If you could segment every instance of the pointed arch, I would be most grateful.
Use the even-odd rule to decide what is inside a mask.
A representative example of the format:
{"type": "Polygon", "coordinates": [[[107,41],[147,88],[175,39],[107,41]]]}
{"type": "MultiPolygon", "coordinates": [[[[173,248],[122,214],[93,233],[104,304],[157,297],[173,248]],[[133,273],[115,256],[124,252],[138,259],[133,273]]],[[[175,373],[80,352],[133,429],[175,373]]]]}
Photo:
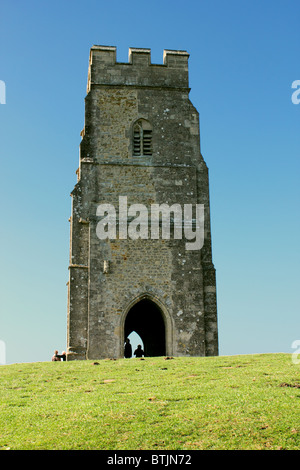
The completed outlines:
{"type": "Polygon", "coordinates": [[[133,155],[136,156],[145,155],[152,156],[152,127],[149,121],[143,118],[140,118],[134,122],[132,129],[132,141],[133,155]]]}
{"type": "Polygon", "coordinates": [[[131,329],[136,331],[142,338],[144,343],[145,353],[148,349],[148,355],[173,355],[174,333],[173,320],[166,307],[160,300],[151,294],[147,293],[143,293],[129,302],[121,317],[121,333],[120,337],[121,343],[121,349],[122,353],[126,335],[131,333],[131,329]],[[149,341],[151,342],[152,346],[149,345],[149,341]],[[150,340],[151,335],[153,335],[151,341],[150,340]]]}

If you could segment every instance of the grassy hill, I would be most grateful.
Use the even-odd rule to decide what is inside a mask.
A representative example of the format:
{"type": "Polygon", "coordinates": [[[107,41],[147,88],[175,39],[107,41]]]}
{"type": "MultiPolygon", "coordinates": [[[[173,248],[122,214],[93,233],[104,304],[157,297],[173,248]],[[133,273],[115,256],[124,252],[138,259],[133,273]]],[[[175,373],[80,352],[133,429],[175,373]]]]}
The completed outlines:
{"type": "Polygon", "coordinates": [[[299,420],[300,378],[300,366],[292,363],[290,354],[262,354],[260,355],[230,356],[201,358],[157,358],[108,360],[90,361],[17,364],[0,366],[0,449],[93,449],[126,450],[257,449],[299,449],[300,424],[299,420]]]}

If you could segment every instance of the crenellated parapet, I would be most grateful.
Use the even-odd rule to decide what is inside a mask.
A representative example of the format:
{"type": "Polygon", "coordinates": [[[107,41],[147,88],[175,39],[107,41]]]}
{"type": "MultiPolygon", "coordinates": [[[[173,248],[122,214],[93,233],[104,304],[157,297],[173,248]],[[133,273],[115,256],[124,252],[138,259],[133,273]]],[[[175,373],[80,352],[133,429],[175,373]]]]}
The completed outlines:
{"type": "Polygon", "coordinates": [[[164,50],[163,57],[163,64],[151,64],[151,50],[143,48],[129,48],[129,52],[128,63],[121,63],[116,61],[116,47],[112,46],[102,46],[94,45],[90,51],[89,67],[87,91],[88,93],[93,85],[122,86],[158,87],[181,88],[188,88],[189,84],[188,77],[188,61],[189,55],[186,51],[178,50],[164,50]]]}

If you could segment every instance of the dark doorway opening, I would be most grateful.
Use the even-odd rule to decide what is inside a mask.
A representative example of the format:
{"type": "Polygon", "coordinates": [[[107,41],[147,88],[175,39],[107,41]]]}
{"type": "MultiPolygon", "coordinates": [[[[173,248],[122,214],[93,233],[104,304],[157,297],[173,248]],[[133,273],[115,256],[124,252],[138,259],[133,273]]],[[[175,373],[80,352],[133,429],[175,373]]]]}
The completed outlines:
{"type": "Polygon", "coordinates": [[[161,311],[155,303],[149,299],[143,299],[135,304],[129,311],[126,317],[124,331],[125,335],[125,339],[134,331],[140,336],[143,342],[145,356],[162,356],[166,354],[165,325],[161,311]]]}

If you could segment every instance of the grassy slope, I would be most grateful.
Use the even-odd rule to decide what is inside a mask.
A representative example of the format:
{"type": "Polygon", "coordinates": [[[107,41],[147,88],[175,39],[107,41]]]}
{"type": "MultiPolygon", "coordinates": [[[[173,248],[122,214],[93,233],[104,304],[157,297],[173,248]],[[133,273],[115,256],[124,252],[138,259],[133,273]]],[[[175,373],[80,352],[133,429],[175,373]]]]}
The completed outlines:
{"type": "Polygon", "coordinates": [[[21,449],[145,449],[152,450],[175,449],[179,450],[202,449],[298,449],[300,432],[299,413],[300,384],[299,375],[300,365],[293,364],[289,354],[266,354],[260,355],[200,358],[153,358],[122,360],[101,360],[97,366],[91,361],[52,363],[17,364],[0,367],[0,448],[21,449]]]}

